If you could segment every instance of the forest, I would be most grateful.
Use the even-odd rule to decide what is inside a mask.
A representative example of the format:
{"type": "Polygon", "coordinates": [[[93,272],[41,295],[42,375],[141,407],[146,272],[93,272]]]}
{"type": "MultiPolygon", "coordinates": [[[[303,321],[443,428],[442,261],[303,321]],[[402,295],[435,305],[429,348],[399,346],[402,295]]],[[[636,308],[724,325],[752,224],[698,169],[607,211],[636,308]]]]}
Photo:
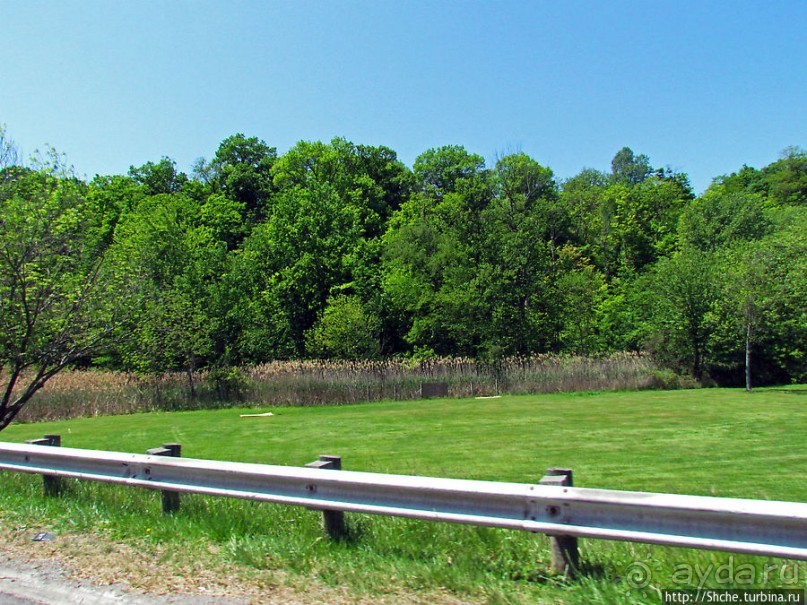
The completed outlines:
{"type": "Polygon", "coordinates": [[[463,357],[491,360],[545,353],[594,357],[619,352],[639,352],[663,366],[707,384],[740,385],[807,382],[807,152],[795,146],[784,150],[778,160],[760,169],[742,165],[733,174],[717,176],[702,195],[696,196],[686,174],[651,164],[650,158],[625,146],[612,157],[610,173],[587,168],[565,181],[525,153],[504,154],[489,167],[481,156],[455,144],[425,151],[407,168],[388,147],[356,144],[339,137],[329,142],[300,142],[283,154],[259,138],[236,134],[222,141],[211,160],[199,159],[187,175],[169,157],[130,168],[127,174],[82,179],[54,149],[24,161],[7,130],[0,128],[0,363],[4,374],[0,426],[5,426],[32,394],[63,367],[93,367],[152,374],[234,368],[280,360],[463,357]]]}

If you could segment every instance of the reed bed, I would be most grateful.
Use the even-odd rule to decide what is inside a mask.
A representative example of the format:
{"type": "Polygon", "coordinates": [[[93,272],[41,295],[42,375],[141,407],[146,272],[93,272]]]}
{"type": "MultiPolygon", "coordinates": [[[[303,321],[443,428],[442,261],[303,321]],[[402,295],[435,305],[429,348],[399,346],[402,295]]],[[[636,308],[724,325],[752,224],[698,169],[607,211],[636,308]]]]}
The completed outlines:
{"type": "Polygon", "coordinates": [[[443,358],[420,361],[397,359],[366,361],[277,361],[246,368],[216,369],[197,373],[192,396],[187,376],[181,373],[166,374],[158,377],[144,377],[129,373],[94,370],[66,370],[54,377],[33,399],[18,417],[23,422],[167,410],[205,409],[248,405],[257,407],[334,405],[385,400],[410,400],[420,398],[422,383],[438,382],[447,383],[449,397],[465,397],[559,392],[649,389],[671,386],[659,378],[661,374],[650,358],[634,354],[616,354],[597,358],[545,355],[507,358],[491,362],[467,358],[443,358]]]}

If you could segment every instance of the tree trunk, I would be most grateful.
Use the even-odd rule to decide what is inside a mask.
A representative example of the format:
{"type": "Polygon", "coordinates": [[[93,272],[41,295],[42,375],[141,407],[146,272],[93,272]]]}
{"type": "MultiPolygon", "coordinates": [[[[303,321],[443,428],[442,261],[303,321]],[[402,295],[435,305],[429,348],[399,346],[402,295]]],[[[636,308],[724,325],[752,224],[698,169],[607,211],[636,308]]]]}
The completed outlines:
{"type": "Polygon", "coordinates": [[[702,379],[701,356],[700,346],[698,342],[695,342],[693,348],[693,367],[692,372],[695,379],[699,381],[702,379]]]}
{"type": "Polygon", "coordinates": [[[63,365],[59,365],[49,371],[44,367],[40,368],[37,373],[24,388],[20,394],[15,396],[14,389],[20,379],[23,369],[19,366],[15,367],[12,371],[9,377],[7,386],[0,403],[0,431],[6,428],[14,419],[33,396],[45,383],[48,379],[62,369],[63,365]]]}
{"type": "Polygon", "coordinates": [[[187,372],[190,394],[191,399],[196,399],[196,394],[195,387],[194,376],[196,361],[195,355],[193,353],[189,353],[188,357],[188,361],[187,372]]]}
{"type": "Polygon", "coordinates": [[[747,312],[747,316],[745,356],[745,374],[746,388],[747,392],[752,392],[751,360],[751,348],[753,332],[752,331],[752,315],[750,307],[747,312]]]}

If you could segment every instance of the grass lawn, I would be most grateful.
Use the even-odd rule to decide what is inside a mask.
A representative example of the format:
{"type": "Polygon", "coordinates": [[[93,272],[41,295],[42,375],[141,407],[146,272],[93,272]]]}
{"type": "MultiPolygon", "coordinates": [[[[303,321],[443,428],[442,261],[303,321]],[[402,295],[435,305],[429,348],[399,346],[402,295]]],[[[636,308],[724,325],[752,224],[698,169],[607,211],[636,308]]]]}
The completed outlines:
{"type": "MultiPolygon", "coordinates": [[[[61,433],[64,446],[141,453],[164,442],[181,442],[185,457],[303,466],[321,454],[341,454],[344,469],[535,483],[551,465],[573,468],[577,486],[781,500],[807,501],[807,387],[746,391],[729,389],[510,396],[494,399],[432,400],[329,407],[240,409],[104,417],[7,427],[1,438],[16,443],[48,433],[61,433]],[[274,411],[272,417],[240,418],[242,413],[274,411]]],[[[272,585],[314,581],[349,593],[349,598],[430,600],[495,602],[659,602],[658,588],[687,588],[686,566],[713,588],[805,587],[807,568],[802,564],[734,555],[584,540],[581,550],[589,569],[588,577],[571,584],[547,576],[549,553],[545,537],[512,532],[373,517],[355,518],[362,535],[352,544],[330,544],[321,539],[316,512],[267,505],[190,496],[177,517],[161,518],[155,494],[106,486],[75,484],[67,497],[54,501],[41,498],[38,478],[3,473],[0,485],[0,523],[10,532],[16,527],[49,527],[61,532],[91,532],[164,553],[200,550],[209,565],[233,565],[272,585]],[[730,578],[704,572],[730,563],[734,567],[752,565],[759,573],[730,578]],[[629,573],[636,562],[653,571],[649,586],[630,586],[629,573]]]]}

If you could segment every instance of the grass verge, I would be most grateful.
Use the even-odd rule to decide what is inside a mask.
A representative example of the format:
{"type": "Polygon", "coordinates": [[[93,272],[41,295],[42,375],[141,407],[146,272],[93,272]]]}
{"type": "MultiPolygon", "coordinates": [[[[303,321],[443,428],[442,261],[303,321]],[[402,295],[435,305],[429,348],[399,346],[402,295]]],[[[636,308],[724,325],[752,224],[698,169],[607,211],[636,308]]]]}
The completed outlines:
{"type": "MultiPolygon", "coordinates": [[[[338,407],[274,408],[272,417],[240,418],[241,413],[269,411],[265,408],[132,415],[10,426],[2,438],[16,442],[50,433],[62,433],[64,446],[140,452],[168,441],[181,442],[186,457],[301,465],[324,453],[342,455],[345,469],[535,483],[549,466],[571,466],[579,486],[798,501],[807,501],[805,449],[807,389],[796,387],[745,392],[725,389],[689,391],[593,393],[380,403],[338,407]]],[[[207,592],[242,593],[254,602],[268,602],[287,590],[313,602],[346,602],[621,603],[659,602],[660,588],[697,588],[804,587],[807,575],[805,564],[765,558],[585,540],[581,550],[588,574],[572,584],[548,575],[549,556],[546,537],[515,532],[358,515],[348,516],[359,537],[345,544],[323,540],[318,513],[297,508],[193,496],[185,497],[180,514],[162,517],[157,493],[70,481],[69,493],[58,499],[42,498],[39,478],[5,473],[0,484],[0,522],[10,541],[30,550],[30,533],[46,528],[62,536],[94,536],[93,544],[126,544],[127,561],[162,561],[165,579],[153,572],[138,580],[136,570],[120,571],[132,583],[159,590],[173,584],[207,592]],[[206,580],[203,570],[222,570],[223,586],[206,580]],[[650,576],[638,583],[637,570],[650,576]]]]}

